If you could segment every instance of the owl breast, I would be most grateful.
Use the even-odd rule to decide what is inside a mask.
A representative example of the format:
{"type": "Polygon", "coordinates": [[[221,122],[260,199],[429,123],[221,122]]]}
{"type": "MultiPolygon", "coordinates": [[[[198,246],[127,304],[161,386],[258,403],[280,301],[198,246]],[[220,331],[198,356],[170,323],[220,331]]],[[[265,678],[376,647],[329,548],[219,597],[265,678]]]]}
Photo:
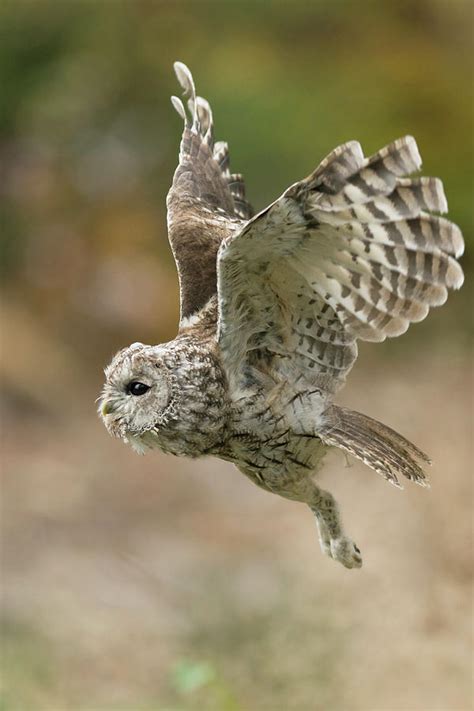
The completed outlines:
{"type": "Polygon", "coordinates": [[[317,472],[327,449],[318,436],[318,426],[324,421],[324,412],[327,406],[327,396],[316,388],[297,389],[285,381],[270,389],[257,387],[235,399],[233,403],[230,430],[231,434],[220,456],[234,462],[243,473],[265,489],[283,491],[287,488],[289,499],[297,488],[297,481],[306,481],[309,473],[317,472]]]}

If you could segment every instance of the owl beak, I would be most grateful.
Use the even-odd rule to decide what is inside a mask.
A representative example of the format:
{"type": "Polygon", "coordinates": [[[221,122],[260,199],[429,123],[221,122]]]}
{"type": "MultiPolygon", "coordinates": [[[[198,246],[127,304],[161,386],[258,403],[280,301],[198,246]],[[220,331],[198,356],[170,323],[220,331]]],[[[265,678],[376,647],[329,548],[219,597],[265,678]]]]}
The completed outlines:
{"type": "Polygon", "coordinates": [[[114,412],[114,408],[111,402],[109,401],[105,401],[107,402],[104,402],[101,408],[101,413],[104,418],[105,418],[105,416],[113,413],[114,412]]]}

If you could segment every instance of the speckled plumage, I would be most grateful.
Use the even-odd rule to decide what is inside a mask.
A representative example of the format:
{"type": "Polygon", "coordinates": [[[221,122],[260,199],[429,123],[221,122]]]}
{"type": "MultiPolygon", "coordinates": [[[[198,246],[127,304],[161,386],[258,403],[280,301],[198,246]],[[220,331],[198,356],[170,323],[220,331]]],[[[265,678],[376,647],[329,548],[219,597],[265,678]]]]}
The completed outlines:
{"type": "Polygon", "coordinates": [[[446,219],[430,214],[448,209],[440,180],[432,178],[406,178],[422,165],[414,138],[400,138],[366,159],[358,142],[350,141],[331,152],[311,175],[287,189],[281,197],[253,218],[241,174],[230,174],[227,144],[214,141],[210,104],[196,95],[193,79],[185,65],[176,62],[175,71],[188,99],[187,110],[176,96],[172,103],[185,122],[178,165],[167,201],[169,237],[180,279],[181,311],[179,334],[172,342],[152,347],[137,343],[119,352],[106,370],[106,381],[98,407],[107,429],[140,452],[155,447],[172,454],[194,457],[213,455],[232,462],[257,485],[281,496],[306,503],[316,516],[322,550],[347,567],[361,567],[360,551],[344,533],[334,497],[317,486],[314,478],[329,447],[336,447],[358,458],[397,486],[400,474],[422,485],[427,484],[423,464],[429,461],[425,454],[396,432],[369,417],[332,403],[357,357],[357,339],[376,341],[400,334],[447,298],[447,289],[460,287],[464,276],[456,258],[462,254],[463,242],[459,229],[446,219]]]}

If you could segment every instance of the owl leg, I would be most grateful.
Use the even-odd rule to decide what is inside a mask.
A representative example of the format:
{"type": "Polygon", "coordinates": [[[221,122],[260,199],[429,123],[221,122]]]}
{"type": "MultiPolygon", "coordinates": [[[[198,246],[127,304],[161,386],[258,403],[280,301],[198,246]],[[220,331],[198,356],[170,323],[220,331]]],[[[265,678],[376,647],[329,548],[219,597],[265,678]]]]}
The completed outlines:
{"type": "Polygon", "coordinates": [[[256,477],[254,471],[238,466],[239,470],[251,478],[254,483],[268,491],[288,499],[305,503],[310,507],[315,516],[317,522],[321,549],[325,554],[349,568],[358,568],[362,566],[362,558],[359,548],[344,533],[338,506],[333,496],[328,492],[318,487],[311,477],[296,475],[292,472],[288,473],[286,477],[277,476],[273,478],[256,477]]]}
{"type": "Polygon", "coordinates": [[[332,557],[331,548],[331,537],[329,529],[326,523],[320,513],[317,509],[312,509],[315,516],[318,529],[320,546],[323,552],[330,557],[332,557]]]}
{"type": "Polygon", "coordinates": [[[311,496],[307,503],[315,515],[318,526],[320,543],[322,551],[348,568],[361,567],[362,559],[359,548],[345,534],[343,529],[340,515],[337,504],[333,496],[328,492],[319,488],[313,483],[311,490],[311,496]]]}

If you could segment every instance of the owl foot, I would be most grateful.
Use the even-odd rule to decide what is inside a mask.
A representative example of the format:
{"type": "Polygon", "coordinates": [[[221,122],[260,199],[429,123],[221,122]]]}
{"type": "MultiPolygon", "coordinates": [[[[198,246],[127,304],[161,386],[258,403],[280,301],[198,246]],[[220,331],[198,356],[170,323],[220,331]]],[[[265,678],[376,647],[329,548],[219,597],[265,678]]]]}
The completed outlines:
{"type": "Polygon", "coordinates": [[[323,553],[341,563],[347,568],[360,568],[362,565],[362,557],[359,549],[349,538],[344,535],[337,504],[331,494],[317,488],[313,481],[313,491],[315,491],[317,496],[317,505],[310,506],[316,518],[318,528],[320,545],[323,553]]]}
{"type": "MultiPolygon", "coordinates": [[[[348,537],[341,537],[330,540],[330,551],[329,555],[335,560],[343,564],[347,568],[360,568],[362,565],[362,557],[359,549],[348,537]]],[[[326,547],[323,547],[324,552],[327,552],[326,547]]]]}

